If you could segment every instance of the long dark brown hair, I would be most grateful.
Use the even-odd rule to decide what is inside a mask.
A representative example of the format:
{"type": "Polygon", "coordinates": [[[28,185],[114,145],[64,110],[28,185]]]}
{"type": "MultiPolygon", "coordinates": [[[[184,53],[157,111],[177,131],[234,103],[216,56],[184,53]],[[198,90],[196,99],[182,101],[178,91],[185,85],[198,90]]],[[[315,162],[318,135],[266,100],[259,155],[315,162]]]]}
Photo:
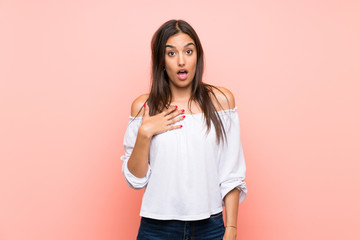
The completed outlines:
{"type": "Polygon", "coordinates": [[[194,29],[185,20],[169,20],[160,26],[160,27],[154,34],[151,41],[152,59],[152,82],[151,89],[147,103],[149,107],[149,112],[150,116],[154,115],[163,111],[164,109],[169,107],[172,99],[172,93],[169,84],[169,77],[164,69],[165,63],[165,46],[168,38],[180,32],[187,34],[195,43],[197,57],[196,72],[193,79],[191,96],[188,102],[189,110],[190,108],[192,100],[193,101],[198,103],[205,117],[208,133],[211,127],[211,121],[215,127],[217,143],[226,139],[225,131],[220,117],[211,99],[212,95],[221,108],[221,106],[213,90],[216,89],[226,97],[226,95],[219,89],[212,85],[208,84],[202,82],[204,67],[204,54],[200,40],[194,29]]]}

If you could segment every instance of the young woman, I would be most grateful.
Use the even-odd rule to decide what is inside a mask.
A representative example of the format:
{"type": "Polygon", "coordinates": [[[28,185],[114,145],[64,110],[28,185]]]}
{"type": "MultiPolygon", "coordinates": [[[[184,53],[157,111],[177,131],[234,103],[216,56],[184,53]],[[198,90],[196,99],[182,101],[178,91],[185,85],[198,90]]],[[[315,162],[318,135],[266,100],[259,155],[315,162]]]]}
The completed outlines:
{"type": "Polygon", "coordinates": [[[238,204],[243,201],[247,193],[245,178],[245,164],[242,146],[240,140],[240,125],[233,95],[229,90],[203,83],[202,78],[204,66],[203,51],[199,38],[193,28],[184,20],[170,20],[163,24],[155,33],[152,39],[152,85],[150,93],[139,96],[132,104],[130,120],[124,138],[123,172],[128,185],[135,189],[145,188],[140,214],[141,220],[137,239],[160,240],[201,239],[215,240],[220,239],[236,239],[238,204]],[[222,212],[224,204],[226,212],[226,222],[225,227],[222,212]]]}

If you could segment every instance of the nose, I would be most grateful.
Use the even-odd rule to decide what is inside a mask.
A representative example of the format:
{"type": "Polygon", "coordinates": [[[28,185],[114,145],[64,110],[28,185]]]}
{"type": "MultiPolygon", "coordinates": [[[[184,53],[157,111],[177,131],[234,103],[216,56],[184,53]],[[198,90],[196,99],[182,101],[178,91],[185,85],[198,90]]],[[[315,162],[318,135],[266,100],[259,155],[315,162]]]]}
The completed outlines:
{"type": "Polygon", "coordinates": [[[185,59],[182,53],[181,52],[178,56],[178,65],[179,67],[183,67],[185,64],[185,59]]]}

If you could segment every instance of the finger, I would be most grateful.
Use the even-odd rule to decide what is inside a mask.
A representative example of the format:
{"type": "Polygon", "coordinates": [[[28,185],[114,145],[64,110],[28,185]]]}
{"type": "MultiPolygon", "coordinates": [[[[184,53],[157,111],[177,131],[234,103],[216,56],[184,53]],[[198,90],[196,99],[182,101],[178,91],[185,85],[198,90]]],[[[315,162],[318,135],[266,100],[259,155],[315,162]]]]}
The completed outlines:
{"type": "MultiPolygon", "coordinates": [[[[182,114],[184,114],[184,110],[177,110],[175,111],[174,111],[171,113],[167,115],[168,119],[169,120],[173,119],[178,116],[182,114]]],[[[179,116],[180,120],[181,120],[186,117],[184,116],[186,115],[182,115],[180,118],[179,116]]]]}
{"type": "MultiPolygon", "coordinates": [[[[185,111],[184,109],[180,110],[180,109],[177,110],[172,112],[167,115],[168,119],[169,120],[174,118],[180,115],[180,114],[184,114],[185,111]]],[[[182,115],[184,116],[186,115],[182,115]]]]}
{"type": "Polygon", "coordinates": [[[183,127],[183,125],[172,125],[167,128],[170,130],[179,129],[183,127]]]}
{"type": "Polygon", "coordinates": [[[144,107],[144,116],[148,117],[149,115],[149,108],[147,104],[145,102],[144,107]]]}
{"type": "Polygon", "coordinates": [[[183,119],[187,116],[183,115],[181,116],[177,118],[176,117],[176,122],[183,120],[183,119]]]}
{"type": "Polygon", "coordinates": [[[184,119],[185,117],[185,115],[175,118],[173,118],[169,120],[168,119],[167,125],[170,126],[184,119]]]}
{"type": "Polygon", "coordinates": [[[175,105],[171,105],[170,107],[163,111],[164,116],[165,116],[171,113],[177,109],[178,107],[175,105]]]}

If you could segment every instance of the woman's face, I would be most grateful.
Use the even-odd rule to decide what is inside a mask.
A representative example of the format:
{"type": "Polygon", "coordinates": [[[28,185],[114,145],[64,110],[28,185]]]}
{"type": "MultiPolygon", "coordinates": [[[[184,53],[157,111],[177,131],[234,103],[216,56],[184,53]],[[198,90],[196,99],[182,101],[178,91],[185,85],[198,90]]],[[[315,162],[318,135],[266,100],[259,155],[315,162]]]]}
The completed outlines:
{"type": "Polygon", "coordinates": [[[165,68],[168,76],[170,80],[170,86],[183,88],[191,86],[196,70],[197,58],[195,43],[192,38],[188,35],[180,32],[180,33],[174,35],[169,38],[166,43],[165,58],[165,68]]]}

